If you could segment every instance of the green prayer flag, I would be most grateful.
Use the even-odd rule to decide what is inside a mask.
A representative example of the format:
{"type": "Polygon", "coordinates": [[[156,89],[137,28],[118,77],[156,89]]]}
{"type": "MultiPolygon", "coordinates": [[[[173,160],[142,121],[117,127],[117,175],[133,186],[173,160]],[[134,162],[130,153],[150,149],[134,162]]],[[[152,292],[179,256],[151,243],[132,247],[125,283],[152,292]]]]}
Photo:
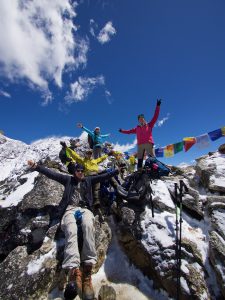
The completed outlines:
{"type": "Polygon", "coordinates": [[[174,145],[174,154],[179,153],[177,152],[183,151],[183,147],[184,143],[182,140],[182,142],[176,143],[174,145]]]}

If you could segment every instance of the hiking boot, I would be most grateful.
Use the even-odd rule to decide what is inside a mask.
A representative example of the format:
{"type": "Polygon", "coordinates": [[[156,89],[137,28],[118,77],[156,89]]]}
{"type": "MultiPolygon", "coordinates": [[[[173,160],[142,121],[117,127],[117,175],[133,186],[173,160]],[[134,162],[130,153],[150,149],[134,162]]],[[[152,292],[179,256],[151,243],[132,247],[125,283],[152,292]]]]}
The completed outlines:
{"type": "Polygon", "coordinates": [[[71,283],[75,284],[76,291],[80,298],[82,297],[82,273],[78,267],[77,268],[73,268],[69,270],[69,284],[71,283]]]}
{"type": "Polygon", "coordinates": [[[90,265],[84,264],[83,269],[83,300],[93,300],[95,296],[94,293],[92,282],[91,273],[92,275],[92,265],[90,265]]]}
{"type": "Polygon", "coordinates": [[[117,185],[116,190],[119,195],[123,197],[127,197],[128,193],[129,192],[125,190],[121,185],[117,185]]]}
{"type": "Polygon", "coordinates": [[[61,292],[62,291],[65,289],[67,281],[67,275],[65,269],[61,269],[59,276],[58,284],[58,288],[61,292]]]}

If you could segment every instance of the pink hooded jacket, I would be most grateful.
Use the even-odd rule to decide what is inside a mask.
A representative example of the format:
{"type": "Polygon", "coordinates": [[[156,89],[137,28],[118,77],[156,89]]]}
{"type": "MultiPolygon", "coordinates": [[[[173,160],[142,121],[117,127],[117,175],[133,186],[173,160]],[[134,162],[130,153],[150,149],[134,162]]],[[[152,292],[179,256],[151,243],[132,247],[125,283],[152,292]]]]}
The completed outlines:
{"type": "Polygon", "coordinates": [[[132,129],[128,130],[121,130],[121,133],[128,134],[135,134],[136,132],[137,138],[137,145],[149,143],[154,144],[153,138],[152,135],[152,130],[158,118],[160,110],[160,106],[158,105],[157,104],[154,115],[151,121],[142,126],[138,125],[138,126],[132,129]]]}

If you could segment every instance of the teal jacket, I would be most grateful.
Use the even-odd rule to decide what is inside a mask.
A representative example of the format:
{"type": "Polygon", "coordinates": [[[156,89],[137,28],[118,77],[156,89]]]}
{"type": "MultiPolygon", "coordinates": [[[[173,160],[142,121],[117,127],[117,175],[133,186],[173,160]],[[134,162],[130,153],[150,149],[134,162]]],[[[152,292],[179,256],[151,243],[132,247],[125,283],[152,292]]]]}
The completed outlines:
{"type": "Polygon", "coordinates": [[[83,126],[84,127],[82,127],[84,131],[85,131],[91,136],[93,140],[94,148],[97,147],[101,147],[104,141],[104,139],[105,139],[111,134],[95,134],[94,131],[92,131],[83,126]]]}

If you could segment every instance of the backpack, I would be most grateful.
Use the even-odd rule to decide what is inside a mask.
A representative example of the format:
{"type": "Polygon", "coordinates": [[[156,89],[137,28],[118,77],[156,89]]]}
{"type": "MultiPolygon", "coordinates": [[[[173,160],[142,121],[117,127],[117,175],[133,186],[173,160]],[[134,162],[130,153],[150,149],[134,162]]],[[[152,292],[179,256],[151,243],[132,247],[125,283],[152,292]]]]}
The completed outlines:
{"type": "Polygon", "coordinates": [[[71,161],[71,158],[68,158],[66,154],[66,148],[64,147],[63,146],[59,153],[59,157],[60,161],[64,164],[66,164],[71,161]]]}
{"type": "Polygon", "coordinates": [[[93,149],[94,145],[94,142],[92,137],[89,133],[88,135],[88,143],[90,148],[93,149]]]}
{"type": "Polygon", "coordinates": [[[143,170],[141,173],[137,171],[128,176],[125,182],[125,187],[127,191],[128,189],[128,196],[126,197],[126,201],[134,203],[139,204],[144,200],[147,194],[148,193],[152,194],[151,185],[151,179],[145,171],[143,170]]]}
{"type": "Polygon", "coordinates": [[[154,157],[151,157],[151,156],[147,158],[145,162],[144,168],[150,171],[149,174],[152,178],[157,179],[158,179],[162,176],[168,176],[171,171],[168,167],[154,157]]]}

